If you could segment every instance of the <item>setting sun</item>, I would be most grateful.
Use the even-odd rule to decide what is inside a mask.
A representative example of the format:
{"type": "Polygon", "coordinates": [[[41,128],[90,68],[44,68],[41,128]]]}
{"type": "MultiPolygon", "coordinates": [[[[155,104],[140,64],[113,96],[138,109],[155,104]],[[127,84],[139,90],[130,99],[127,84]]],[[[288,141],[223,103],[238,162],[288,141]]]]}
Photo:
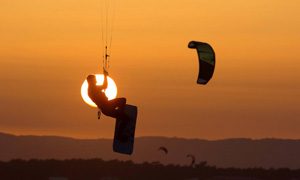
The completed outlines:
{"type": "MultiPolygon", "coordinates": [[[[105,92],[106,96],[107,96],[108,100],[112,100],[112,99],[116,98],[117,94],[117,87],[113,79],[109,77],[108,78],[108,86],[105,92]]],[[[82,85],[81,88],[81,95],[84,101],[84,102],[93,107],[97,107],[97,105],[89,98],[88,93],[88,84],[87,80],[85,80],[82,85]]],[[[98,85],[102,85],[104,80],[104,75],[102,74],[96,74],[97,84],[98,85]]]]}

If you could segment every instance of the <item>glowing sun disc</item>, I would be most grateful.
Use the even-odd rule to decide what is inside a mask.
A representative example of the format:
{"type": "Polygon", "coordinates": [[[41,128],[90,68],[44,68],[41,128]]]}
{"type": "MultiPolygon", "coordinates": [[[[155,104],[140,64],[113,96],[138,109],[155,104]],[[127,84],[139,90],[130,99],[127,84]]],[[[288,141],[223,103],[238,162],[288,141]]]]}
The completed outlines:
{"type": "MultiPolygon", "coordinates": [[[[108,77],[107,78],[108,82],[108,86],[105,92],[106,97],[107,95],[108,100],[112,100],[112,99],[116,98],[117,94],[117,88],[116,84],[112,78],[108,77]]],[[[82,85],[81,88],[81,95],[84,101],[84,102],[93,107],[97,107],[97,105],[89,98],[88,93],[88,84],[87,80],[85,80],[82,85]]],[[[97,85],[102,85],[104,80],[104,75],[102,74],[95,74],[97,82],[96,86],[97,85]]]]}

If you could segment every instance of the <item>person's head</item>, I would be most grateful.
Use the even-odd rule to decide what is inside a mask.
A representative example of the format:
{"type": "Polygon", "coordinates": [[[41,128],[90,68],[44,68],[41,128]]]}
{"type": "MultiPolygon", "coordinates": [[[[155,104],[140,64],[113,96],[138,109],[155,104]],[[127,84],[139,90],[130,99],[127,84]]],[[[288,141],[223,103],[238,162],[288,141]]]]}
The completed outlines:
{"type": "Polygon", "coordinates": [[[97,82],[96,77],[95,75],[90,75],[87,77],[87,81],[89,85],[96,85],[97,82]]]}

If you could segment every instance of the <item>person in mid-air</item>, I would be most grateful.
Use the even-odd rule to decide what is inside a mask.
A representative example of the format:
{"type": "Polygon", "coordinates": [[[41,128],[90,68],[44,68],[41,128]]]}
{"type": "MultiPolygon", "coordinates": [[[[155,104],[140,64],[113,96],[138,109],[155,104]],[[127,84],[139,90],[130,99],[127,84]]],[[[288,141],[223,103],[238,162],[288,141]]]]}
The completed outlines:
{"type": "Polygon", "coordinates": [[[123,113],[124,108],[126,104],[126,98],[117,98],[110,100],[109,101],[105,94],[105,90],[107,89],[108,84],[107,80],[108,72],[104,69],[103,68],[104,74],[104,80],[103,85],[98,86],[97,84],[96,86],[97,81],[95,75],[90,75],[87,77],[88,87],[88,95],[91,99],[98,107],[101,111],[101,112],[107,116],[109,116],[115,118],[119,117],[124,114],[123,113]]]}

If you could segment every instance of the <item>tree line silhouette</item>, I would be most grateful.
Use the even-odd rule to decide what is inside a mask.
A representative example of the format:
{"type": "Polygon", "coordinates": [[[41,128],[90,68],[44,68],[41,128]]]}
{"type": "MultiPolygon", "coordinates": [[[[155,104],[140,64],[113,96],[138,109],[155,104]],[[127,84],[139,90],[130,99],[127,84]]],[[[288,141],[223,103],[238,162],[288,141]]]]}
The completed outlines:
{"type": "Polygon", "coordinates": [[[83,180],[116,179],[134,180],[135,179],[188,179],[194,178],[203,179],[212,179],[216,177],[220,179],[233,177],[274,180],[293,179],[300,179],[300,169],[296,170],[285,168],[278,169],[250,168],[245,169],[235,168],[216,168],[218,167],[208,165],[206,161],[196,163],[193,167],[189,166],[173,165],[175,164],[164,165],[159,162],[146,162],[139,164],[134,163],[131,161],[121,161],[117,160],[105,161],[101,159],[91,159],[85,160],[81,159],[59,160],[50,159],[48,160],[40,160],[36,159],[28,160],[15,159],[8,162],[0,162],[0,179],[9,180],[48,180],[52,177],[63,177],[69,180],[83,180]]]}

